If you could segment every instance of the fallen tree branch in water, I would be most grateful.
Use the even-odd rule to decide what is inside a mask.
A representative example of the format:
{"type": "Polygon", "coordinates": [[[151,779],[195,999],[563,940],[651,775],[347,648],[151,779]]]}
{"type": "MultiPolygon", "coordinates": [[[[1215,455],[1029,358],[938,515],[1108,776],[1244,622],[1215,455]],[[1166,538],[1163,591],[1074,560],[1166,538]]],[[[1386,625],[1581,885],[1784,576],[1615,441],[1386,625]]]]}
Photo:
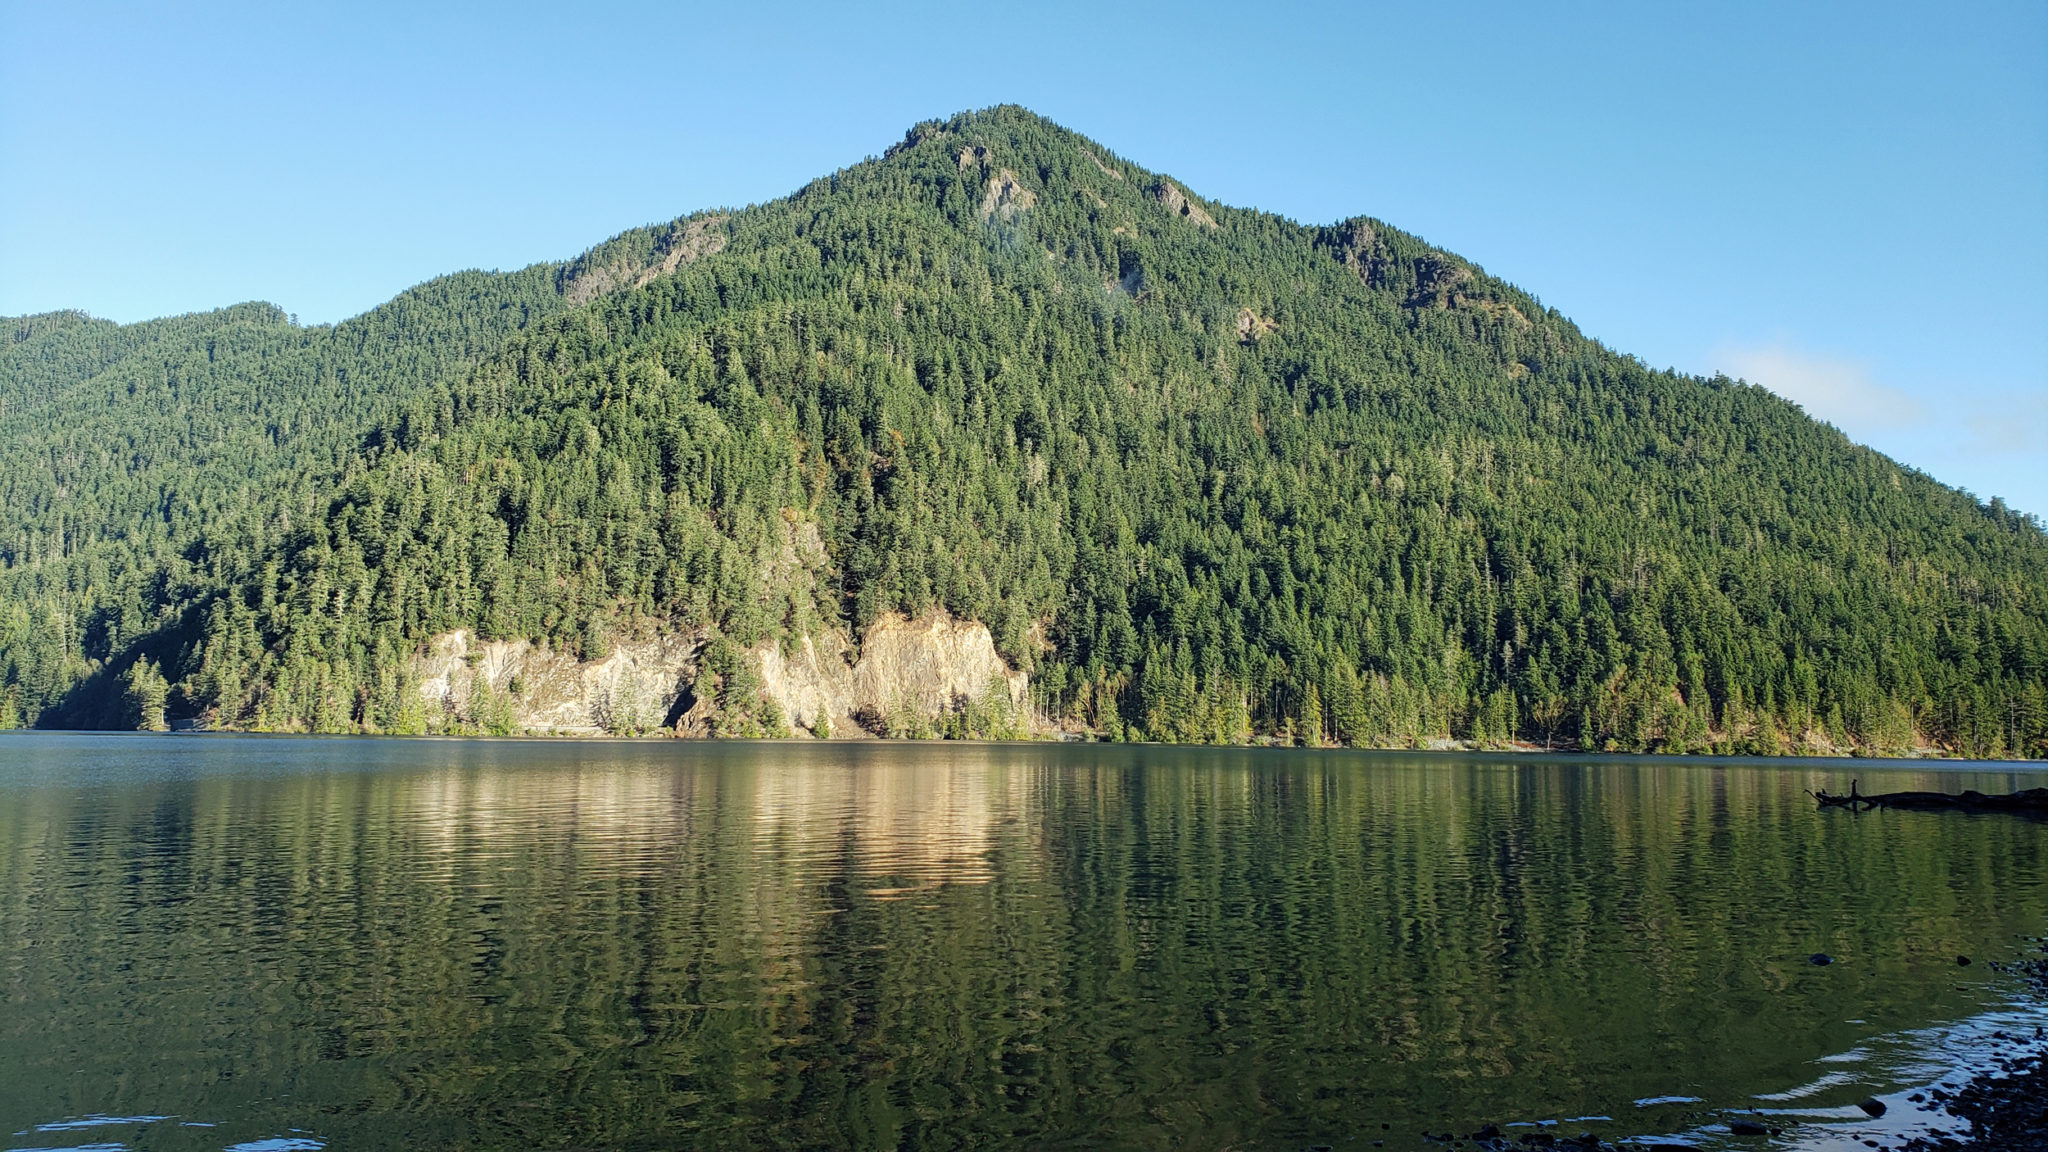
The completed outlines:
{"type": "Polygon", "coordinates": [[[1972,790],[1955,793],[1908,791],[1863,796],[1858,790],[1858,781],[1853,780],[1849,794],[1836,795],[1825,791],[1809,792],[1821,807],[1844,807],[1854,810],[1869,808],[1893,808],[1916,810],[2004,811],[2048,815],[2048,787],[2038,787],[2001,795],[1988,795],[1972,790]]]}

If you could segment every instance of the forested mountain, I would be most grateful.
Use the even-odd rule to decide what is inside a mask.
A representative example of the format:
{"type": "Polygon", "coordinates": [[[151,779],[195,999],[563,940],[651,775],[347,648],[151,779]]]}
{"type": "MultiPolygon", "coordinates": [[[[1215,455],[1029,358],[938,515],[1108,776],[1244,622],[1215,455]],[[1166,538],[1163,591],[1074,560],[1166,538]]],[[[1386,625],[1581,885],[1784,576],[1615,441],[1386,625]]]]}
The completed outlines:
{"type": "Polygon", "coordinates": [[[1802,746],[2048,756],[2048,540],[2038,523],[1893,463],[1755,386],[1648,370],[1472,264],[1370,218],[1317,228],[1210,202],[1024,110],[1000,108],[920,125],[886,155],[816,181],[785,200],[629,232],[569,264],[439,279],[341,326],[303,329],[261,304],[121,328],[68,313],[7,322],[0,385],[0,723],[127,725],[158,707],[228,726],[348,731],[416,728],[407,660],[432,636],[460,628],[594,657],[622,638],[689,626],[711,631],[714,668],[760,646],[938,609],[986,624],[1047,715],[1115,739],[1386,744],[1456,738],[1620,749],[1785,751],[1802,746]]]}

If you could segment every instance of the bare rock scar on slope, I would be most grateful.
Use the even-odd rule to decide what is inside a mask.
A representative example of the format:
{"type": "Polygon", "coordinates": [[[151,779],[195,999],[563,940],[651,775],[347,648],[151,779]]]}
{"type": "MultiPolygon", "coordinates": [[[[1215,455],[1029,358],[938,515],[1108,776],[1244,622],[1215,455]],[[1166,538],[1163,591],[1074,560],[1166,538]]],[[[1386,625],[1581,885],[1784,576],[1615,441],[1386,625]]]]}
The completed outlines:
{"type": "MultiPolygon", "coordinates": [[[[482,640],[466,629],[436,635],[411,668],[423,704],[449,721],[478,725],[489,708],[500,708],[510,730],[541,735],[596,735],[671,730],[680,736],[708,736],[713,716],[712,691],[701,679],[709,629],[695,628],[616,642],[602,659],[586,660],[524,640],[482,640]]],[[[1030,678],[1001,659],[987,626],[938,611],[914,620],[892,613],[866,629],[855,661],[847,637],[834,631],[763,643],[745,654],[759,676],[762,698],[778,705],[800,736],[823,729],[837,736],[858,737],[873,717],[898,716],[928,723],[998,694],[1017,717],[1024,715],[1030,678]]]]}
{"type": "Polygon", "coordinates": [[[1200,205],[1195,202],[1178,186],[1170,181],[1161,179],[1153,187],[1152,194],[1155,199],[1176,215],[1209,229],[1215,229],[1220,226],[1200,205]]]}
{"type": "Polygon", "coordinates": [[[980,209],[981,218],[985,221],[998,217],[1007,222],[1035,205],[1036,193],[1023,185],[1015,171],[1005,168],[991,176],[980,209]]]}

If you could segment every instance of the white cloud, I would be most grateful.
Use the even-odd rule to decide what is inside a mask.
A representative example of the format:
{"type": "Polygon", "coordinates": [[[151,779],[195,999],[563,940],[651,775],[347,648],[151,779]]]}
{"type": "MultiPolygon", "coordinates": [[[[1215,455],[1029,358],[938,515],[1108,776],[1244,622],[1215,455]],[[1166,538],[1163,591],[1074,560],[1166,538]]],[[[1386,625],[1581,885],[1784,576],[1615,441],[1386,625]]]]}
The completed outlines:
{"type": "Polygon", "coordinates": [[[1723,348],[1716,358],[1728,364],[1731,374],[1762,386],[1804,408],[1808,414],[1834,424],[1853,435],[1871,430],[1910,427],[1927,418],[1927,407],[1913,394],[1873,380],[1866,366],[1853,361],[1807,353],[1780,345],[1723,348]]]}
{"type": "Polygon", "coordinates": [[[2024,511],[2048,514],[2048,384],[2004,386],[1949,382],[1910,391],[1877,381],[1861,362],[1810,353],[1781,342],[1752,345],[1723,345],[1712,359],[1725,370],[1801,405],[1811,416],[1834,424],[1855,440],[1985,498],[1996,493],[2024,511]]]}

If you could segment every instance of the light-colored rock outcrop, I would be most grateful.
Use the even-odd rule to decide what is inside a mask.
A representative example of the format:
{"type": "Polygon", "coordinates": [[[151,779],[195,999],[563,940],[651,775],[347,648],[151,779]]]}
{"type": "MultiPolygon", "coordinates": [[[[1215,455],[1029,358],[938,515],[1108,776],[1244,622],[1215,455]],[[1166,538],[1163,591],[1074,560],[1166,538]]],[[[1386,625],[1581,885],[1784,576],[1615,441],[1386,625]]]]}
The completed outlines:
{"type": "Polygon", "coordinates": [[[1241,308],[1236,319],[1236,332],[1241,343],[1254,343],[1278,330],[1278,322],[1269,317],[1262,316],[1250,308],[1241,308]]]}
{"type": "Polygon", "coordinates": [[[1082,153],[1088,159],[1104,174],[1113,179],[1121,182],[1124,178],[1122,174],[1106,165],[1093,151],[1083,148],[1082,153]]]}
{"type": "Polygon", "coordinates": [[[608,259],[590,257],[573,265],[563,292],[572,304],[584,304],[600,296],[645,285],[699,259],[721,252],[727,242],[727,215],[712,214],[676,222],[656,237],[651,257],[644,262],[621,255],[608,259]]]}
{"type": "Polygon", "coordinates": [[[646,731],[672,723],[674,711],[697,676],[697,658],[705,642],[702,633],[674,634],[617,643],[603,660],[586,661],[521,640],[481,642],[466,629],[435,636],[427,654],[415,660],[420,696],[445,717],[469,724],[551,734],[593,734],[646,731]]]}
{"type": "MultiPolygon", "coordinates": [[[[433,731],[454,729],[580,735],[671,730],[686,736],[716,732],[715,678],[700,681],[708,633],[702,630],[617,642],[602,660],[586,661],[524,641],[480,641],[466,629],[438,635],[412,668],[433,731]]],[[[952,713],[998,706],[1020,720],[1027,714],[1028,676],[1004,663],[986,626],[938,612],[916,620],[887,615],[866,630],[857,662],[844,638],[833,632],[764,644],[746,653],[759,675],[762,698],[778,705],[798,736],[826,729],[836,737],[857,737],[893,722],[928,728],[952,713]]]]}
{"type": "Polygon", "coordinates": [[[765,644],[753,654],[759,663],[763,695],[780,706],[792,725],[809,730],[815,730],[822,718],[836,736],[853,736],[860,733],[855,718],[863,706],[854,687],[854,670],[844,641],[834,637],[803,637],[800,641],[765,644]]]}
{"type": "Polygon", "coordinates": [[[1174,214],[1209,229],[1215,229],[1219,226],[1212,216],[1186,194],[1181,188],[1170,181],[1161,179],[1153,186],[1152,196],[1174,214]]]}
{"type": "Polygon", "coordinates": [[[982,220],[998,219],[1008,221],[1035,205],[1036,192],[1023,185],[1016,172],[1009,169],[1003,169],[990,177],[980,211],[982,220]]]}
{"type": "Polygon", "coordinates": [[[985,625],[938,612],[914,621],[889,614],[866,631],[857,663],[851,660],[847,644],[837,637],[805,637],[798,641],[764,645],[757,652],[764,696],[778,704],[793,724],[813,731],[823,718],[835,735],[856,735],[861,720],[906,713],[924,720],[936,719],[987,697],[992,690],[1006,694],[1008,707],[1023,716],[1027,701],[1028,673],[1012,670],[1001,658],[985,625]]]}

